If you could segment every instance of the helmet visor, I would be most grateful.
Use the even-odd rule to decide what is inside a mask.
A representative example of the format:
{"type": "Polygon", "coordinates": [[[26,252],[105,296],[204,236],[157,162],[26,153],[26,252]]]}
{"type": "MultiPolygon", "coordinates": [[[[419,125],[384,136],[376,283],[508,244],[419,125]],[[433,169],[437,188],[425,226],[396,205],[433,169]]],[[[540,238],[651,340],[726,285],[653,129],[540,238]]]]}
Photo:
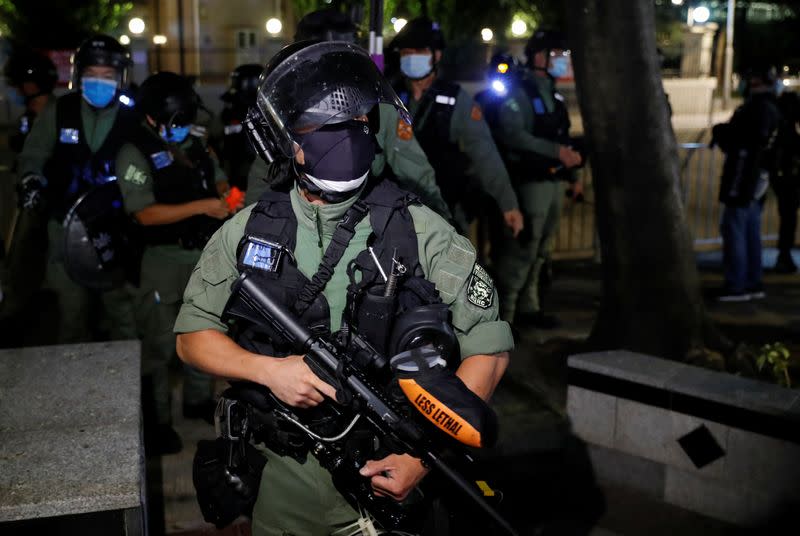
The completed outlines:
{"type": "Polygon", "coordinates": [[[344,42],[321,42],[304,48],[282,61],[261,82],[257,100],[257,105],[267,127],[281,154],[288,158],[293,157],[296,133],[304,134],[328,124],[340,123],[368,113],[378,103],[387,103],[397,108],[404,120],[410,123],[410,115],[392,88],[363,49],[353,44],[344,42]]]}

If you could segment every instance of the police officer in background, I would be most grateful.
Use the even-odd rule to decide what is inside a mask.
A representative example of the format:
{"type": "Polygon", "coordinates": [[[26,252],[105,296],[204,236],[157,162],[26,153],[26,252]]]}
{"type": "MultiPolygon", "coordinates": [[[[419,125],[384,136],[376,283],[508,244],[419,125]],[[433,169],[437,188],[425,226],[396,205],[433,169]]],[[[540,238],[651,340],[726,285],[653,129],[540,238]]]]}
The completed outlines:
{"type": "Polygon", "coordinates": [[[9,146],[13,152],[17,153],[21,152],[25,140],[37,115],[41,114],[45,107],[50,102],[58,77],[56,68],[51,59],[44,55],[31,50],[16,50],[5,65],[4,72],[7,82],[10,87],[10,97],[15,103],[24,107],[25,111],[19,119],[17,131],[9,136],[9,146]]]}
{"type": "Polygon", "coordinates": [[[462,233],[466,233],[469,222],[484,205],[477,196],[478,186],[494,200],[501,212],[506,225],[516,238],[523,226],[523,219],[506,169],[494,143],[480,107],[458,84],[438,78],[437,69],[444,47],[444,40],[437,24],[424,16],[408,22],[390,44],[389,49],[398,52],[403,82],[396,90],[412,115],[415,135],[435,170],[437,183],[462,233]]]}
{"type": "MultiPolygon", "coordinates": [[[[426,298],[448,304],[460,346],[458,375],[467,386],[487,400],[506,368],[513,341],[508,324],[497,319],[497,299],[491,279],[476,262],[473,246],[435,213],[389,181],[370,175],[376,149],[374,108],[383,102],[405,116],[405,109],[364,50],[349,43],[303,41],[285,48],[268,63],[259,91],[258,113],[262,120],[258,135],[272,160],[290,160],[287,192],[272,191],[228,221],[208,244],[187,287],[176,326],[178,354],[185,361],[218,376],[255,382],[269,388],[278,399],[293,407],[324,410],[335,390],[313,373],[300,355],[288,355],[257,324],[231,332],[221,318],[231,293],[231,284],[243,271],[295,313],[302,306],[301,324],[316,331],[334,333],[360,315],[362,304],[353,311],[346,307],[348,294],[383,282],[375,262],[388,269],[396,251],[409,277],[400,279],[399,293],[416,281],[426,298]],[[367,247],[374,246],[377,261],[370,256],[367,247]]],[[[310,454],[302,464],[292,455],[281,456],[276,452],[294,453],[292,434],[279,434],[288,444],[269,444],[265,453],[268,459],[253,513],[253,535],[293,535],[359,534],[359,515],[336,490],[329,475],[310,454]]],[[[428,471],[417,458],[395,454],[365,463],[360,475],[370,479],[375,493],[399,500],[405,498],[428,471]]],[[[368,323],[359,328],[382,328],[368,323]]]]}
{"type": "MultiPolygon", "coordinates": [[[[145,406],[145,442],[151,453],[174,453],[182,448],[181,440],[171,426],[168,366],[175,353],[175,341],[172,329],[184,289],[205,243],[232,212],[220,196],[228,187],[223,173],[209,152],[203,138],[189,134],[198,109],[197,96],[187,78],[170,72],[160,72],[148,78],[140,88],[136,105],[145,119],[127,134],[127,143],[121,147],[116,162],[125,210],[138,222],[145,247],[141,263],[140,283],[136,300],[136,313],[142,340],[143,399],[145,406]]],[[[211,378],[187,366],[183,386],[183,412],[186,417],[212,419],[213,407],[211,378]]]]}
{"type": "MultiPolygon", "coordinates": [[[[539,277],[543,266],[549,258],[559,221],[563,199],[562,180],[574,182],[572,169],[582,164],[582,155],[572,148],[568,132],[570,123],[563,97],[555,90],[555,79],[567,74],[569,67],[569,52],[562,34],[541,29],[531,37],[526,47],[529,69],[521,74],[500,108],[496,136],[519,197],[526,220],[526,230],[517,239],[507,233],[502,241],[495,261],[502,318],[520,324],[543,328],[552,328],[558,325],[558,319],[541,311],[539,295],[539,277]]],[[[580,194],[580,185],[576,183],[573,187],[574,196],[580,194]]]]}
{"type": "MultiPolygon", "coordinates": [[[[390,105],[380,104],[374,112],[374,122],[378,129],[376,135],[379,146],[372,168],[373,175],[390,178],[395,181],[402,187],[419,195],[422,201],[436,212],[447,219],[451,218],[451,213],[440,192],[433,169],[414,135],[413,129],[398,114],[396,109],[390,105]]],[[[309,13],[298,22],[295,38],[295,42],[305,40],[344,41],[355,43],[357,30],[349,16],[334,8],[328,8],[309,13]]],[[[267,187],[266,177],[270,176],[266,163],[257,158],[252,167],[248,181],[246,205],[257,201],[260,195],[267,187]]]]}
{"type": "MultiPolygon", "coordinates": [[[[11,325],[12,318],[18,317],[20,311],[30,304],[31,295],[39,289],[44,273],[47,252],[41,245],[47,241],[46,220],[38,211],[25,210],[18,213],[13,225],[14,236],[10,242],[7,256],[5,240],[0,236],[0,319],[6,328],[0,338],[0,344],[18,346],[13,341],[21,341],[24,331],[21,324],[17,327],[11,325]]],[[[53,99],[52,92],[58,79],[55,66],[48,57],[28,49],[16,49],[5,64],[4,69],[10,99],[17,104],[24,107],[24,113],[19,118],[16,129],[9,134],[9,147],[15,154],[20,152],[35,119],[53,99]]],[[[20,323],[25,321],[21,318],[16,318],[20,323]]],[[[15,159],[13,169],[17,168],[15,159]]]]}
{"type": "Polygon", "coordinates": [[[236,67],[230,76],[230,87],[220,98],[226,103],[218,119],[212,122],[209,142],[219,156],[221,166],[227,175],[230,186],[246,192],[248,174],[255,159],[255,155],[251,148],[242,124],[249,108],[255,105],[255,101],[259,78],[264,67],[259,64],[246,64],[236,67]]]}
{"type": "Polygon", "coordinates": [[[482,108],[485,120],[494,135],[499,123],[499,110],[509,91],[516,83],[521,69],[518,59],[507,52],[500,52],[493,55],[487,68],[487,88],[476,94],[475,99],[482,108]]]}
{"type": "Polygon", "coordinates": [[[58,342],[65,343],[88,341],[92,337],[89,311],[96,301],[100,302],[103,314],[99,318],[106,321],[108,333],[112,339],[136,338],[130,289],[124,285],[105,292],[92,291],[70,279],[65,266],[65,232],[61,224],[72,207],[84,194],[116,178],[115,158],[126,137],[139,120],[133,110],[120,102],[121,90],[126,84],[131,63],[129,51],[110,36],[96,35],[84,41],[74,56],[72,82],[74,91],[57,99],[55,106],[46,107],[34,124],[18,159],[18,171],[21,178],[18,188],[21,210],[44,210],[49,218],[48,226],[49,244],[39,246],[48,248],[48,262],[44,284],[57,294],[59,313],[58,342]]]}

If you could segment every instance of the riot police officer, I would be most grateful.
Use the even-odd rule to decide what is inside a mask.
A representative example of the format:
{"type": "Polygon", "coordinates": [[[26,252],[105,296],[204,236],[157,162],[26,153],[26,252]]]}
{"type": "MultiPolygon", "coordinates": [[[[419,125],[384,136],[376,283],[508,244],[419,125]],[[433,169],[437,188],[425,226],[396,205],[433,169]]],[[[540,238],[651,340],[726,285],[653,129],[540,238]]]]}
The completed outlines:
{"type": "Polygon", "coordinates": [[[21,152],[25,140],[37,115],[41,114],[45,107],[49,103],[58,78],[56,68],[52,61],[46,56],[30,50],[19,50],[14,52],[5,65],[4,72],[8,84],[11,88],[11,98],[18,104],[24,106],[25,110],[23,114],[19,119],[17,131],[9,137],[9,147],[16,153],[21,152]]]}
{"type": "Polygon", "coordinates": [[[124,285],[99,292],[86,289],[87,279],[76,279],[65,255],[71,251],[65,244],[68,237],[61,225],[78,201],[89,192],[116,180],[115,157],[127,134],[137,121],[134,111],[119,101],[120,91],[126,84],[131,63],[129,51],[110,36],[94,35],[81,44],[73,59],[72,85],[76,90],[59,98],[54,106],[46,108],[33,126],[18,160],[20,205],[23,211],[47,205],[49,245],[40,244],[41,249],[47,247],[49,257],[45,279],[46,286],[54,290],[58,299],[59,312],[58,341],[63,343],[89,340],[91,335],[89,309],[95,300],[100,301],[104,312],[100,318],[108,322],[107,330],[112,338],[136,338],[129,288],[124,285]]]}
{"type": "Polygon", "coordinates": [[[523,227],[522,215],[518,208],[517,199],[502,160],[493,141],[480,107],[458,84],[446,81],[436,75],[444,47],[444,40],[437,24],[424,16],[407,23],[388,47],[399,53],[400,69],[404,80],[398,94],[413,116],[414,133],[435,170],[437,183],[462,232],[466,232],[469,221],[485,205],[476,194],[481,190],[489,195],[496,203],[513,235],[517,235],[523,227]]]}
{"type": "MultiPolygon", "coordinates": [[[[25,321],[20,312],[31,305],[30,297],[39,289],[43,278],[47,252],[40,245],[47,242],[46,221],[38,211],[25,210],[17,213],[14,227],[14,237],[10,240],[8,255],[4,239],[0,236],[0,319],[7,328],[0,338],[0,344],[18,345],[23,338],[25,321]],[[21,324],[12,326],[11,321],[16,321],[21,324]]],[[[52,93],[57,80],[56,68],[49,58],[32,50],[16,49],[3,68],[11,99],[25,108],[23,114],[19,117],[16,130],[9,134],[9,147],[15,154],[20,152],[35,119],[53,99],[52,93]]]]}
{"type": "Polygon", "coordinates": [[[245,64],[236,67],[230,76],[230,84],[228,89],[220,98],[226,103],[219,117],[219,126],[215,120],[212,124],[210,143],[219,156],[220,163],[227,176],[231,187],[236,187],[244,192],[247,188],[247,178],[255,157],[248,141],[242,124],[250,107],[254,106],[259,77],[263,69],[261,64],[245,64]]]}
{"type": "MultiPolygon", "coordinates": [[[[358,295],[382,281],[380,271],[400,257],[408,275],[399,282],[400,292],[418,283],[421,296],[448,304],[460,346],[458,374],[476,394],[487,399],[505,369],[513,342],[508,324],[497,319],[497,300],[491,279],[475,261],[475,252],[468,240],[455,232],[442,218],[390,182],[370,175],[376,144],[372,111],[382,102],[408,117],[404,107],[364,50],[346,42],[305,42],[287,46],[267,64],[259,91],[257,112],[260,118],[256,142],[269,160],[294,162],[287,168],[291,185],[287,192],[271,191],[228,221],[208,244],[187,287],[181,312],[176,322],[178,352],[183,360],[219,376],[260,383],[290,407],[325,409],[335,390],[313,373],[300,355],[288,355],[263,327],[245,322],[232,331],[221,319],[231,294],[231,283],[244,271],[266,291],[299,314],[300,321],[316,333],[331,333],[352,325],[365,305],[346,307],[350,292],[358,295]]],[[[267,463],[253,514],[254,535],[288,534],[326,535],[337,529],[351,535],[358,533],[359,514],[345,501],[312,455],[302,464],[292,455],[280,456],[282,440],[291,449],[292,439],[280,433],[266,451],[267,463]]],[[[360,471],[378,493],[400,500],[407,495],[427,472],[417,459],[407,455],[393,455],[368,462],[360,471]]],[[[365,320],[358,329],[382,329],[381,322],[365,320]]]]}
{"type": "MultiPolygon", "coordinates": [[[[400,186],[419,195],[423,202],[445,218],[451,218],[450,211],[442,196],[435,179],[434,171],[416,138],[413,131],[392,106],[381,104],[373,114],[377,116],[374,121],[378,129],[376,135],[379,145],[372,168],[373,175],[386,177],[396,181],[400,186]]],[[[328,8],[309,13],[299,21],[295,36],[295,41],[312,40],[356,42],[357,28],[348,16],[334,8],[328,8]]],[[[269,176],[267,164],[258,159],[253,164],[248,181],[246,204],[254,203],[267,186],[264,179],[269,176]]]]}
{"type": "MultiPolygon", "coordinates": [[[[127,136],[128,143],[122,146],[116,160],[125,209],[137,221],[145,245],[141,263],[140,283],[136,300],[137,318],[142,338],[143,397],[145,405],[145,442],[151,451],[162,453],[177,452],[181,447],[180,439],[171,427],[168,373],[168,365],[174,354],[175,342],[172,327],[179,308],[181,295],[206,242],[231,212],[220,195],[227,187],[224,175],[210,154],[202,137],[189,134],[198,109],[197,96],[187,78],[170,72],[162,72],[151,76],[141,85],[136,104],[144,118],[127,136]]],[[[184,376],[183,392],[184,416],[211,418],[213,408],[210,377],[188,367],[184,376]]]]}
{"type": "MultiPolygon", "coordinates": [[[[539,277],[543,266],[549,259],[559,220],[563,198],[562,181],[575,181],[571,170],[583,162],[579,152],[572,148],[569,136],[569,119],[563,97],[555,90],[555,79],[567,74],[569,67],[569,51],[563,35],[554,31],[539,30],[531,37],[526,46],[528,72],[523,72],[499,109],[497,136],[509,171],[516,186],[528,228],[516,239],[507,233],[501,244],[496,262],[498,289],[501,299],[501,318],[542,328],[553,328],[558,323],[556,318],[542,312],[539,297],[539,277]]],[[[575,195],[581,190],[573,188],[575,195]]]]}
{"type": "Polygon", "coordinates": [[[486,76],[487,88],[475,95],[475,100],[481,107],[487,124],[495,136],[499,121],[499,109],[509,92],[517,82],[517,79],[522,68],[519,64],[519,60],[508,52],[500,52],[493,55],[486,70],[486,76]]]}

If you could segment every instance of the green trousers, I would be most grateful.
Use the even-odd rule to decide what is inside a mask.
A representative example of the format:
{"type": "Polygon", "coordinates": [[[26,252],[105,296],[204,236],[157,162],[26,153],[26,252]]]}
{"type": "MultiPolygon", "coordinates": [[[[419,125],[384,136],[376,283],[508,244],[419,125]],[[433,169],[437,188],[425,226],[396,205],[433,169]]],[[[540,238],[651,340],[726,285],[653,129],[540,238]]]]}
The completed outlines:
{"type": "Polygon", "coordinates": [[[563,187],[560,181],[532,181],[521,185],[517,189],[518,197],[525,220],[526,229],[515,239],[508,229],[504,229],[498,253],[496,257],[496,281],[500,302],[500,317],[504,320],[512,322],[516,313],[533,313],[541,310],[538,290],[540,273],[543,265],[550,258],[555,240],[563,202],[563,187]]]}
{"type": "Polygon", "coordinates": [[[283,457],[263,448],[268,460],[263,472],[258,497],[254,509],[252,521],[252,536],[330,536],[340,529],[354,523],[359,517],[358,513],[354,510],[334,487],[330,474],[309,454],[306,464],[301,464],[289,457],[283,457]]]}
{"type": "MultiPolygon", "coordinates": [[[[172,360],[177,360],[176,339],[173,328],[182,303],[183,293],[200,254],[199,249],[194,257],[185,250],[174,253],[178,246],[156,246],[146,248],[143,254],[140,285],[136,298],[136,317],[142,340],[142,375],[146,392],[145,407],[153,412],[158,425],[171,423],[171,412],[169,378],[169,365],[172,360]]],[[[192,367],[184,365],[183,404],[198,404],[210,399],[212,395],[212,378],[192,367]]]]}
{"type": "Polygon", "coordinates": [[[58,311],[57,342],[61,344],[84,342],[91,341],[93,331],[91,322],[100,323],[95,327],[107,334],[112,340],[137,338],[134,308],[134,289],[129,285],[102,292],[88,289],[77,284],[68,276],[63,261],[63,228],[58,222],[51,220],[48,225],[48,258],[45,274],[44,286],[56,294],[58,311]]]}

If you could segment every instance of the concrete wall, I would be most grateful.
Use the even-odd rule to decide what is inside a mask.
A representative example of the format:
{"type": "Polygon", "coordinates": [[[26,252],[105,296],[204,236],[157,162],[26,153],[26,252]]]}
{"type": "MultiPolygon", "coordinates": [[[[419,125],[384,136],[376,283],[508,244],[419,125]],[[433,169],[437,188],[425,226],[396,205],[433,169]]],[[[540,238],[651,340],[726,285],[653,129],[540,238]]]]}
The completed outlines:
{"type": "Polygon", "coordinates": [[[760,526],[800,505],[800,428],[800,393],[774,385],[627,352],[600,353],[570,357],[570,382],[567,407],[576,435],[590,443],[595,469],[600,480],[629,487],[668,503],[743,526],[760,526]],[[704,426],[710,437],[722,449],[716,459],[698,467],[678,440],[704,426]]]}

